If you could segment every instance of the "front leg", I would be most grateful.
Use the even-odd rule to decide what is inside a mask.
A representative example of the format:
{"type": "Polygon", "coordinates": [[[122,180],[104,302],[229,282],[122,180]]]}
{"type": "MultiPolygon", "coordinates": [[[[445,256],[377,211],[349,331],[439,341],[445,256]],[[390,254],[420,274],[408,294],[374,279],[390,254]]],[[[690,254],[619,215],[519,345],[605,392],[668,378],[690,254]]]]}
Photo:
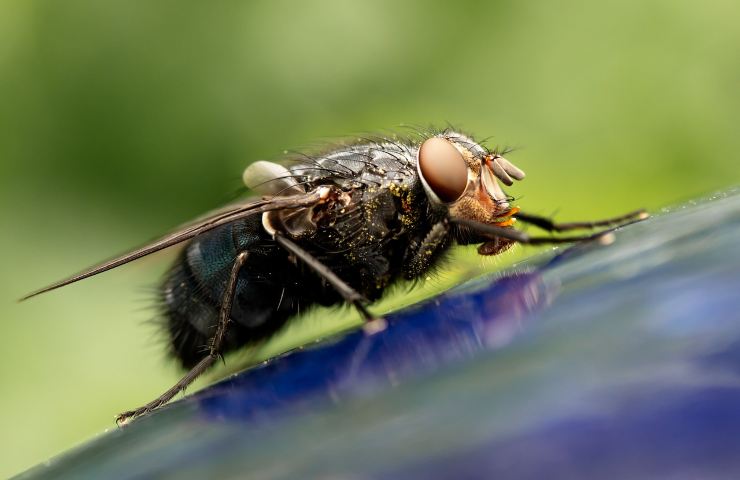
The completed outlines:
{"type": "Polygon", "coordinates": [[[545,237],[531,236],[524,232],[511,227],[501,227],[461,218],[454,218],[450,220],[459,225],[466,227],[480,235],[484,235],[493,240],[502,239],[523,244],[537,245],[558,244],[597,240],[603,243],[612,243],[614,236],[611,230],[600,231],[594,234],[562,237],[545,237]]]}
{"type": "Polygon", "coordinates": [[[558,223],[549,218],[541,216],[534,215],[519,211],[514,214],[514,217],[522,221],[536,226],[542,229],[552,232],[564,232],[579,229],[592,229],[598,227],[621,226],[645,219],[649,216],[645,210],[640,209],[623,215],[611,218],[594,221],[580,222],[558,223]]]}

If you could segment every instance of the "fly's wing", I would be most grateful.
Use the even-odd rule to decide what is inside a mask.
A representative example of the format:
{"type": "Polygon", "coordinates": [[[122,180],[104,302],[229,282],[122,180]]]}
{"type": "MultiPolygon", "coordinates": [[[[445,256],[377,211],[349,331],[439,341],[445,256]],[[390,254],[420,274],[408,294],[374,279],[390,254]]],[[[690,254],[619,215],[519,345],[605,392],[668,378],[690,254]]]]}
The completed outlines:
{"type": "Polygon", "coordinates": [[[275,197],[228,206],[200,219],[183,226],[163,237],[139,248],[87,269],[77,274],[30,293],[19,300],[22,301],[43,293],[68,285],[115,268],[153,253],[190,239],[202,233],[239,219],[273,210],[304,208],[319,204],[327,193],[320,188],[311,192],[284,197],[275,197]]]}

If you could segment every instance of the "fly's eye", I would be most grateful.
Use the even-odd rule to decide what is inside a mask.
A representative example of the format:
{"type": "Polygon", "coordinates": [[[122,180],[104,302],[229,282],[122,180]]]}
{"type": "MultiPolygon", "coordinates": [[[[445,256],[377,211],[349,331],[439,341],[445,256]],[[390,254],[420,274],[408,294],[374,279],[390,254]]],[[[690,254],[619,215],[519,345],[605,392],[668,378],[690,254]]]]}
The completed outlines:
{"type": "Polygon", "coordinates": [[[448,141],[442,138],[435,137],[424,141],[419,150],[418,161],[420,174],[428,189],[439,198],[442,202],[449,203],[454,201],[461,197],[467,187],[468,179],[468,170],[467,165],[461,153],[448,141]]]}

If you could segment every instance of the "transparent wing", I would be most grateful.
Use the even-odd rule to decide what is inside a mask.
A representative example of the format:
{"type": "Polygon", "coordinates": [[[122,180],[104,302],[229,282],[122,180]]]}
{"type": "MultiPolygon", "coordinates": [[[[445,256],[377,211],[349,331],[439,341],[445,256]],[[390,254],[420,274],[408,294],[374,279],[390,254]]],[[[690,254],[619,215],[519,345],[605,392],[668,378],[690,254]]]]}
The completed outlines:
{"type": "Polygon", "coordinates": [[[202,233],[239,219],[269,211],[290,208],[310,207],[321,202],[323,193],[320,189],[309,193],[284,197],[276,197],[227,206],[204,217],[183,226],[163,237],[134,250],[89,268],[69,277],[32,292],[20,299],[22,301],[43,293],[68,285],[104,272],[190,239],[202,233]]]}

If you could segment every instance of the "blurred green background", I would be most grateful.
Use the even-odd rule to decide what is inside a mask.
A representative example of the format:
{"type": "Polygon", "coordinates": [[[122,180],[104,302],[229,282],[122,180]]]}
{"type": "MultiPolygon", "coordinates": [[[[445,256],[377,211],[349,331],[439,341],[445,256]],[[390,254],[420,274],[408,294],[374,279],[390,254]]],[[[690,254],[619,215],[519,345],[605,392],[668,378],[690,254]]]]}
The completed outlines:
{"type": "MultiPolygon", "coordinates": [[[[4,478],[113,426],[114,414],[152,399],[176,380],[179,372],[163,358],[161,341],[152,325],[151,291],[173,255],[159,255],[19,305],[14,299],[31,290],[136,245],[231,198],[246,164],[256,159],[277,159],[284,149],[299,149],[338,136],[393,128],[403,123],[444,125],[448,121],[496,144],[519,147],[509,158],[529,173],[526,181],[509,190],[527,210],[569,220],[608,216],[643,206],[653,210],[739,182],[740,108],[740,3],[728,1],[484,2],[216,1],[0,1],[0,207],[3,217],[0,378],[0,475],[4,478]]],[[[295,324],[275,343],[250,358],[255,359],[352,324],[350,310],[316,312],[295,324]]],[[[501,259],[482,260],[465,252],[425,290],[391,298],[379,310],[410,301],[484,269],[493,270],[533,251],[522,249],[501,259]]]]}

